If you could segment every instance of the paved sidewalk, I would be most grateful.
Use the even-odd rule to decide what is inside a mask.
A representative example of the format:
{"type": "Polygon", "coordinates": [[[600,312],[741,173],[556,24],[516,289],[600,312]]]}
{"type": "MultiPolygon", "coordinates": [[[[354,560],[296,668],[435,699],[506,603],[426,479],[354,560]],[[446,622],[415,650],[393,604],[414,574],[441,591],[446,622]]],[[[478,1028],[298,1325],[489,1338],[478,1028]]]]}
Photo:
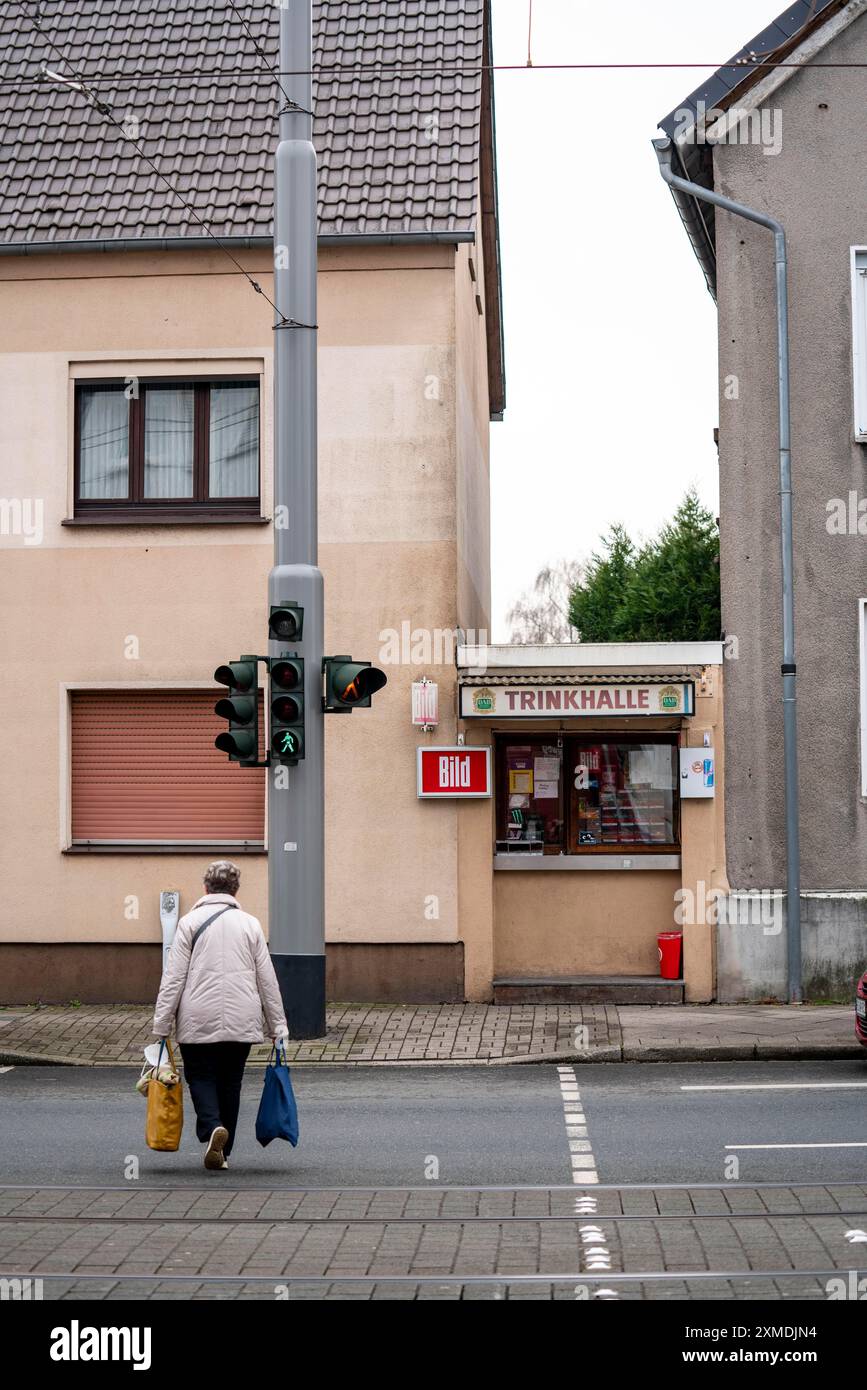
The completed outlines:
{"type": "MultiPolygon", "coordinates": [[[[294,1063],[391,1064],[503,1064],[560,1059],[575,1061],[644,1061],[830,1058],[867,1056],[854,1037],[853,1009],[847,1006],[698,1006],[406,1005],[334,1004],[327,1009],[327,1033],[324,1039],[290,1044],[289,1057],[294,1063]]],[[[149,1031],[152,1010],[138,1006],[49,1006],[0,1009],[0,1065],[35,1064],[140,1066],[143,1046],[153,1039],[149,1031]]],[[[250,1060],[264,1062],[269,1048],[256,1047],[250,1060]]]]}

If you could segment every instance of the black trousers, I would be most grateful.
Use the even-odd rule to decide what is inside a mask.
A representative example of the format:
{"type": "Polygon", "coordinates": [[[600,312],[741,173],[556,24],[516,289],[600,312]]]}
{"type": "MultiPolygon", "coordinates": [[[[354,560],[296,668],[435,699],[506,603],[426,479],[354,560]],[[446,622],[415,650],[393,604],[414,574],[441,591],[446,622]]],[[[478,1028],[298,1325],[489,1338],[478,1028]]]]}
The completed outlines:
{"type": "Polygon", "coordinates": [[[222,1126],[227,1129],[229,1137],[223,1151],[227,1157],[232,1149],[239,1111],[243,1075],[251,1044],[244,1042],[218,1042],[206,1044],[185,1044],[180,1047],[184,1068],[184,1074],[193,1102],[197,1117],[196,1132],[199,1142],[207,1143],[215,1127],[222,1126]]]}

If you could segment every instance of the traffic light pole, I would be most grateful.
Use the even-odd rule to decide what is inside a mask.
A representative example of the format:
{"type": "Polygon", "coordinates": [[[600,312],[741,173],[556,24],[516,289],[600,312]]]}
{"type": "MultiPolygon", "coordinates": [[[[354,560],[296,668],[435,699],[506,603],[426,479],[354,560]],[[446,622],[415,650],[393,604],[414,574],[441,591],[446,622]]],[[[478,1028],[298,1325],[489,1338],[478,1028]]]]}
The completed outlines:
{"type": "Polygon", "coordinates": [[[317,217],[316,157],[312,139],[312,0],[280,0],[280,81],[290,100],[281,106],[279,141],[275,163],[274,281],[277,316],[274,341],[275,362],[274,565],[269,578],[269,606],[295,602],[303,609],[303,632],[300,642],[269,641],[269,656],[281,656],[290,646],[305,662],[305,757],[293,767],[270,766],[268,805],[269,943],[292,1038],[314,1038],[325,1034],[324,856],[324,720],[322,710],[322,663],[324,652],[324,580],[318,568],[317,483],[317,217]]]}

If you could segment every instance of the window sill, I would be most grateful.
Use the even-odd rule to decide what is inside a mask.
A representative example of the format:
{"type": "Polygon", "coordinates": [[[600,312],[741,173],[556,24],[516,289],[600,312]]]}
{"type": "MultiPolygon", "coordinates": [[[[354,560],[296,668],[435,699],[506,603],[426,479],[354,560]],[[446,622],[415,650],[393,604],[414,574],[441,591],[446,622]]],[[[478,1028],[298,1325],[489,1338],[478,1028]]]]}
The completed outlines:
{"type": "Polygon", "coordinates": [[[662,853],[651,853],[643,852],[630,855],[602,853],[552,855],[528,854],[494,854],[493,869],[500,871],[617,871],[629,872],[642,871],[679,870],[681,866],[680,852],[662,853]]]}
{"type": "Polygon", "coordinates": [[[61,852],[67,855],[119,854],[123,855],[158,854],[192,854],[217,858],[229,855],[267,855],[263,842],[226,842],[214,844],[207,842],[106,842],[94,841],[74,843],[61,852]]]}
{"type": "Polygon", "coordinates": [[[123,526],[145,526],[162,525],[185,526],[230,524],[262,526],[270,524],[271,517],[243,512],[207,513],[179,510],[148,511],[144,509],[131,511],[119,511],[115,514],[107,513],[82,514],[64,519],[61,524],[66,527],[123,526]]]}

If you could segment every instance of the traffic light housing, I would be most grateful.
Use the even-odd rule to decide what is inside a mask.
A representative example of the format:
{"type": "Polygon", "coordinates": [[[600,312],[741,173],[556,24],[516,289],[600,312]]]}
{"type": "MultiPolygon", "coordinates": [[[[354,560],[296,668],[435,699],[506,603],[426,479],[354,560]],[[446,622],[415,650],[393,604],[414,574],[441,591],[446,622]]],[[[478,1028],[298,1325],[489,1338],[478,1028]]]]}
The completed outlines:
{"type": "Polygon", "coordinates": [[[304,659],[296,656],[269,657],[269,668],[271,680],[270,693],[270,750],[272,758],[280,763],[295,764],[305,756],[304,733],[304,659]]]}
{"type": "Polygon", "coordinates": [[[271,605],[269,621],[269,634],[271,640],[279,642],[291,642],[300,641],[303,634],[303,608],[292,601],[278,605],[271,605]]]}
{"type": "Polygon", "coordinates": [[[257,671],[258,657],[243,657],[239,660],[219,666],[214,673],[214,680],[227,687],[230,694],[221,698],[215,705],[215,713],[221,718],[229,721],[229,728],[219,734],[214,741],[216,748],[228,754],[231,761],[243,764],[258,764],[259,744],[259,715],[257,671]]]}
{"type": "Polygon", "coordinates": [[[323,666],[325,678],[325,689],[323,708],[325,712],[350,712],[356,708],[370,708],[371,696],[388,682],[384,672],[373,666],[371,662],[355,661],[349,656],[324,657],[323,666]]]}

